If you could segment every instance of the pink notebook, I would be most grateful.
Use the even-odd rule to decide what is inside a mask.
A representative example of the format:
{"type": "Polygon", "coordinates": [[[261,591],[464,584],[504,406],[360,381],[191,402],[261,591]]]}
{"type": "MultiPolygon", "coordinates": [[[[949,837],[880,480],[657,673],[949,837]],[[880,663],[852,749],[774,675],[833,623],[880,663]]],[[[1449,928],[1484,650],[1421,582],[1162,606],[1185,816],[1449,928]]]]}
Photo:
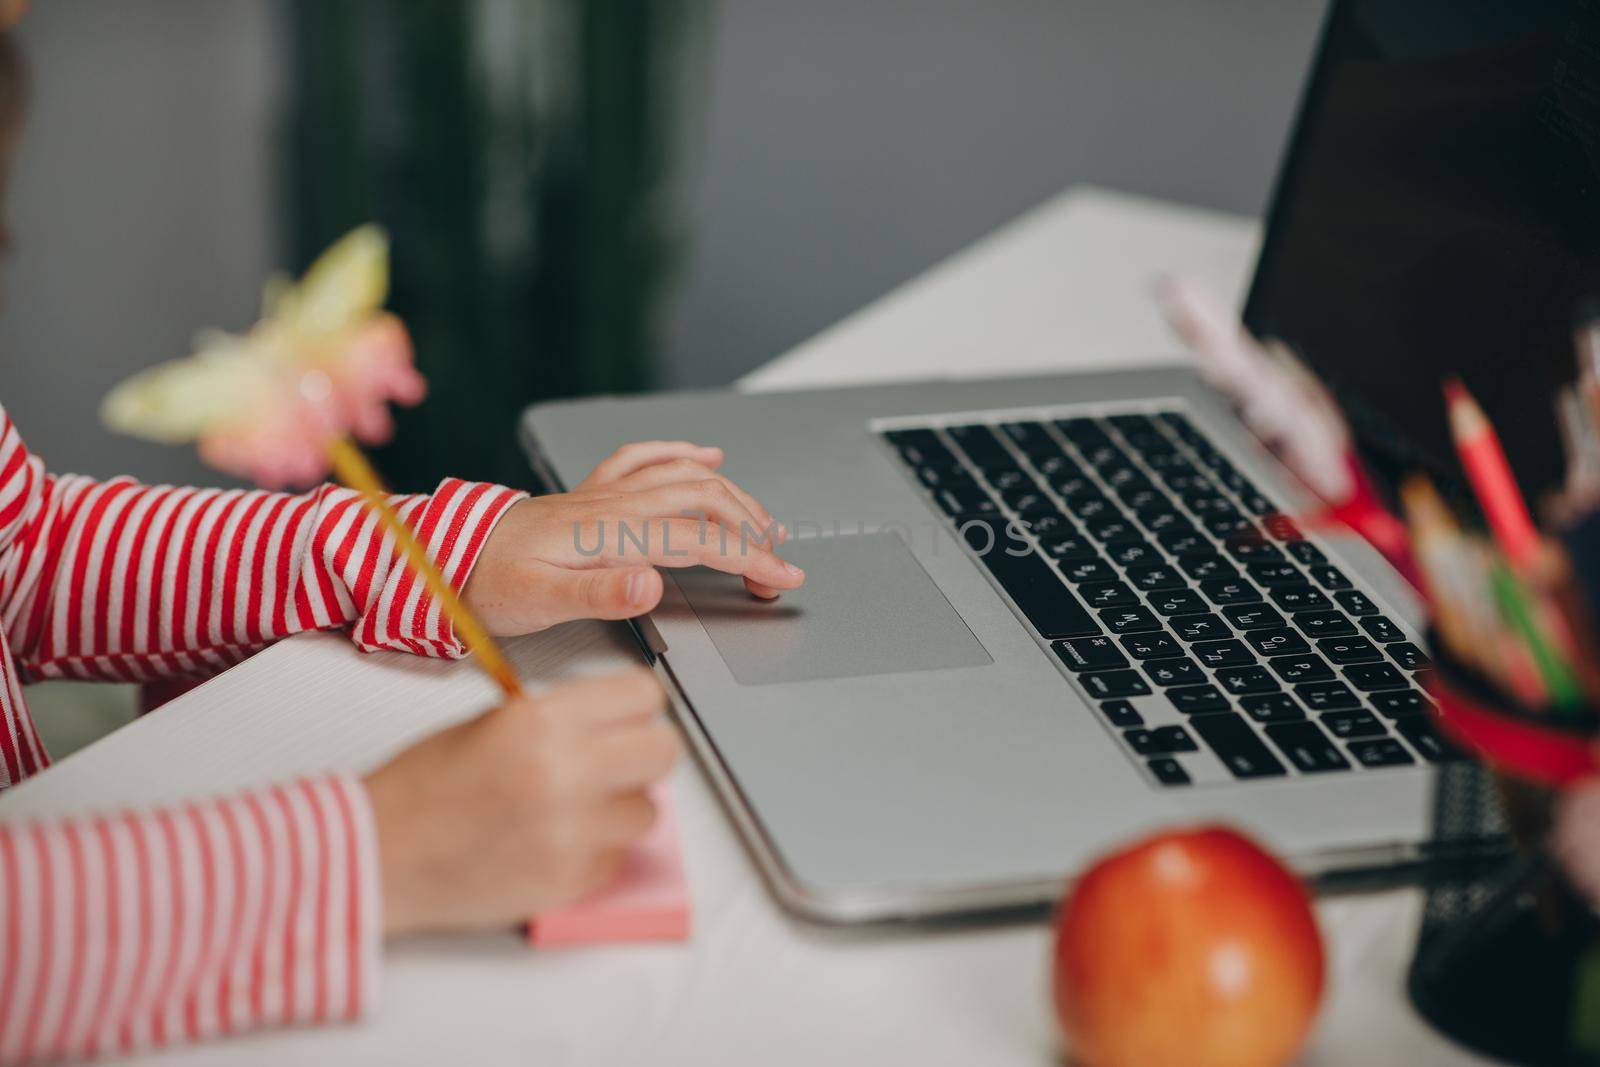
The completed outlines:
{"type": "Polygon", "coordinates": [[[613,885],[570,907],[536,917],[528,923],[528,940],[538,947],[616,942],[686,940],[689,933],[690,905],[672,798],[667,786],[659,786],[651,793],[658,806],[658,818],[649,836],[637,845],[613,885]]]}

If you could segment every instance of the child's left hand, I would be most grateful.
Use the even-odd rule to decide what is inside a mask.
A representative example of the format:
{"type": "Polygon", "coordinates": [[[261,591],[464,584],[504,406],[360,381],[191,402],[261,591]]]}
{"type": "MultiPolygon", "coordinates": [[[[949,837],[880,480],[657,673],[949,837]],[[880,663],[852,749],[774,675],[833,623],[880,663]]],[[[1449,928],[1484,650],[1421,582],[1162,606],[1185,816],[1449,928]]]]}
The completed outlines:
{"type": "Polygon", "coordinates": [[[623,619],[647,613],[658,604],[664,588],[657,567],[706,566],[742,577],[751,593],[766,600],[804,583],[803,571],[779,559],[772,549],[788,535],[761,503],[714,469],[724,460],[721,449],[682,442],[653,441],[626,445],[604,461],[571,492],[529,499],[514,506],[496,526],[463,591],[465,601],[491,631],[499,635],[524,634],[580,618],[623,619]]]}

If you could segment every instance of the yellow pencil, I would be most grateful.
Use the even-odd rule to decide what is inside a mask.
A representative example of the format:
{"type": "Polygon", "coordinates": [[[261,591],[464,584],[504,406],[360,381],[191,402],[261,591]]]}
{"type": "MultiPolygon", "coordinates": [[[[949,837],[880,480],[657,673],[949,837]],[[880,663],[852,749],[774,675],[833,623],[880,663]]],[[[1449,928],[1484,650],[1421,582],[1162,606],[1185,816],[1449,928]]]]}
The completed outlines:
{"type": "Polygon", "coordinates": [[[347,438],[337,438],[328,445],[328,458],[337,477],[348,487],[360,491],[374,509],[384,527],[394,536],[397,548],[406,562],[438,601],[442,615],[449,620],[463,643],[475,656],[479,664],[500,687],[507,698],[521,696],[521,686],[513,668],[496,642],[439,571],[423,547],[389,504],[387,491],[377,473],[357,446],[347,438]]]}

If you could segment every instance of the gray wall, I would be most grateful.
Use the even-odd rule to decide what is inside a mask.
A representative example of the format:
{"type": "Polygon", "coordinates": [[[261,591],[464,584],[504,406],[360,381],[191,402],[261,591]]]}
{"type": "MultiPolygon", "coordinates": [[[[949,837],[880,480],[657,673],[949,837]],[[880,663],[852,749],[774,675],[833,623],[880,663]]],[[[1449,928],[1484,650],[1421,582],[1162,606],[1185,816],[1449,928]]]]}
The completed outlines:
{"type": "Polygon", "coordinates": [[[691,184],[695,245],[670,332],[669,369],[674,384],[720,384],[785,350],[1067,185],[1084,181],[1252,214],[1262,211],[1324,8],[1323,0],[728,0],[721,5],[712,47],[709,110],[691,184]]]}
{"type": "Polygon", "coordinates": [[[153,481],[219,480],[187,452],[112,436],[99,427],[95,410],[110,385],[150,363],[187,354],[196,327],[244,328],[259,311],[259,285],[275,262],[272,143],[281,66],[270,0],[49,0],[35,5],[19,29],[31,66],[32,108],[6,205],[15,240],[0,292],[0,396],[30,444],[56,470],[108,475],[125,471],[153,481]]]}
{"type": "MultiPolygon", "coordinates": [[[[1323,4],[1313,0],[722,0],[708,45],[704,116],[684,145],[684,188],[694,241],[668,325],[668,381],[677,384],[723,383],[798,342],[1064,186],[1082,180],[1252,213],[1261,209],[1323,4]]],[[[107,387],[138,366],[187,352],[191,331],[205,323],[238,329],[254,317],[258,283],[276,259],[273,153],[283,48],[276,0],[50,0],[36,5],[21,30],[34,67],[35,108],[8,205],[16,239],[0,312],[0,397],[53,468],[177,481],[208,477],[186,453],[113,438],[98,429],[93,411],[107,387]]]]}

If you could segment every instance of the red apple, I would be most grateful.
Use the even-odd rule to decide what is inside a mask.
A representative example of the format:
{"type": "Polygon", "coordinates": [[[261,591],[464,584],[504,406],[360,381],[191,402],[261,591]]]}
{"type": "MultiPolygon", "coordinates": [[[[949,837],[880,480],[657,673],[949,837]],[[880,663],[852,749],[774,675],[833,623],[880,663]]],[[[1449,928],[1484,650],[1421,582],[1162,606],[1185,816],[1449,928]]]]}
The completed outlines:
{"type": "Polygon", "coordinates": [[[1307,891],[1299,879],[1253,841],[1225,827],[1203,827],[1157,834],[1099,860],[1082,876],[1057,912],[1053,998],[1071,1056],[1085,1067],[1281,1067],[1301,1049],[1319,1006],[1324,980],[1323,948],[1307,891]]]}

